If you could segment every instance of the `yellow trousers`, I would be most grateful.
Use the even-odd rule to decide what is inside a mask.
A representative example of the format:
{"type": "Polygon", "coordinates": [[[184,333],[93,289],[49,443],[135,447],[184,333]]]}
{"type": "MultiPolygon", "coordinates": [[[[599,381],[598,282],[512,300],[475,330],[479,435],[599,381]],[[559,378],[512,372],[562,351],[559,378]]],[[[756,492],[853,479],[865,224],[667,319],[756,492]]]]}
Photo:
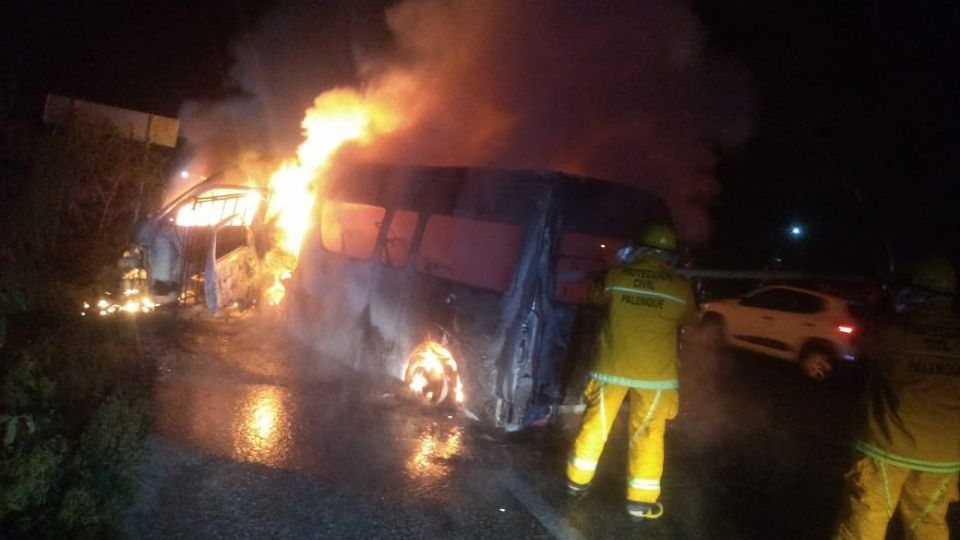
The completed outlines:
{"type": "Polygon", "coordinates": [[[654,503],[661,493],[660,481],[663,469],[664,453],[663,441],[666,421],[676,416],[679,402],[677,390],[641,390],[600,382],[591,378],[585,391],[586,406],[580,431],[575,441],[567,466],[567,477],[575,483],[585,485],[592,481],[600,456],[620,407],[628,392],[630,395],[627,501],[654,503]]]}
{"type": "Polygon", "coordinates": [[[877,461],[870,457],[862,456],[846,476],[847,496],[835,538],[839,540],[883,540],[886,536],[888,522],[895,511],[899,511],[903,526],[903,538],[907,540],[948,540],[949,534],[946,518],[949,503],[956,498],[958,477],[957,473],[947,474],[916,471],[877,461]]]}

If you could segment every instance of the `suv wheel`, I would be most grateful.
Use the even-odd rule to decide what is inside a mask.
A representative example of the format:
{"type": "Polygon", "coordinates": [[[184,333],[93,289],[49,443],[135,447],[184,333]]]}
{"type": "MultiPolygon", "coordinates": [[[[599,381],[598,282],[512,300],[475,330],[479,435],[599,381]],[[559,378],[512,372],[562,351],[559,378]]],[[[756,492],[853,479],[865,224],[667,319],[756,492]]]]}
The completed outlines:
{"type": "Polygon", "coordinates": [[[801,350],[798,360],[801,370],[806,377],[815,380],[823,380],[829,378],[834,370],[835,360],[835,356],[828,346],[816,343],[807,345],[801,350]]]}

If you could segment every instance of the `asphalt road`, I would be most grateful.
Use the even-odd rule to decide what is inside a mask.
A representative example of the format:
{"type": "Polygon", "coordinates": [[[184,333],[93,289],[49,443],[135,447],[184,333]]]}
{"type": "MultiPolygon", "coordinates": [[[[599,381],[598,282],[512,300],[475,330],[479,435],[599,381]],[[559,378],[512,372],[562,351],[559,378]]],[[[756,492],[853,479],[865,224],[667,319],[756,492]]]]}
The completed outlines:
{"type": "Polygon", "coordinates": [[[428,410],[404,399],[394,382],[363,380],[289,341],[280,321],[260,317],[226,320],[161,316],[145,325],[144,344],[162,372],[155,391],[156,423],[143,460],[144,480],[137,502],[125,513],[125,530],[134,538],[733,538],[827,538],[836,515],[843,473],[852,458],[848,443],[861,379],[853,373],[824,385],[805,380],[790,365],[768,358],[706,350],[695,339],[683,350],[681,413],[668,429],[663,519],[636,525],[624,514],[625,418],[619,419],[603,456],[593,490],[580,501],[568,501],[562,490],[562,470],[577,418],[545,428],[507,436],[483,430],[454,411],[428,410]]]}

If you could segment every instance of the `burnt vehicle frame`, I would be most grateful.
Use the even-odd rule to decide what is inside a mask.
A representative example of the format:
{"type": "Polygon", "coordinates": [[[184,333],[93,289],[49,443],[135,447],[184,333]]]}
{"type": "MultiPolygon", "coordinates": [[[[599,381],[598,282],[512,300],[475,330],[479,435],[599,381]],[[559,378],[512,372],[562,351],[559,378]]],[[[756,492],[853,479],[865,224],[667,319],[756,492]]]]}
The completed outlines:
{"type": "Polygon", "coordinates": [[[209,311],[215,312],[229,306],[247,307],[257,302],[260,296],[260,265],[266,250],[265,214],[269,199],[269,191],[234,171],[223,171],[191,186],[141,223],[134,236],[140,256],[139,264],[146,271],[145,290],[159,303],[187,303],[204,304],[209,311]]]}
{"type": "Polygon", "coordinates": [[[661,200],[651,192],[626,185],[546,171],[518,171],[472,168],[367,165],[339,168],[328,175],[326,190],[317,203],[318,222],[306,239],[286,302],[291,332],[327,357],[345,362],[352,368],[402,379],[409,375],[409,356],[425,343],[440,343],[455,356],[466,391],[465,413],[509,432],[545,420],[563,406],[579,404],[594,338],[601,316],[600,310],[585,309],[588,282],[610,264],[639,221],[669,221],[669,212],[661,200]],[[512,249],[517,249],[505,279],[502,257],[512,249]],[[343,218],[342,210],[368,212],[363,219],[343,218]],[[367,236],[345,229],[343,222],[357,222],[367,236]],[[494,238],[475,238],[478,231],[494,238]],[[405,245],[401,258],[396,245],[405,245]]]}

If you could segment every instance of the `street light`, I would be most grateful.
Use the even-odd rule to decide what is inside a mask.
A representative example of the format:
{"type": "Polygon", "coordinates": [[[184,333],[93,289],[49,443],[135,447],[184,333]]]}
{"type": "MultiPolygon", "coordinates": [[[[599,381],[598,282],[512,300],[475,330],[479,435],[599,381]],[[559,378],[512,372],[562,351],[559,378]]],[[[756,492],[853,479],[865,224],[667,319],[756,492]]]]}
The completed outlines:
{"type": "Polygon", "coordinates": [[[788,230],[790,237],[796,240],[801,238],[804,234],[804,228],[799,224],[791,224],[788,230]]]}

